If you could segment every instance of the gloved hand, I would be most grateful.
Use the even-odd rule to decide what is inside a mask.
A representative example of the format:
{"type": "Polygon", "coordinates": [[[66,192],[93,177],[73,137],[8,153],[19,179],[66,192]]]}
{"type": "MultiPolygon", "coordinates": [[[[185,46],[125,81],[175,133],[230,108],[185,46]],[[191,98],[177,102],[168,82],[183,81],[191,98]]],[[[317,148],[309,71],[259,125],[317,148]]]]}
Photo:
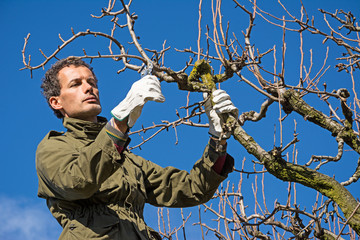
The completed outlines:
{"type": "MultiPolygon", "coordinates": [[[[209,121],[209,134],[219,139],[222,132],[222,126],[223,122],[221,117],[219,116],[220,114],[229,113],[233,115],[236,119],[238,116],[238,109],[234,105],[231,100],[229,95],[223,90],[217,88],[212,94],[212,100],[215,105],[212,106],[210,97],[204,104],[206,113],[208,117],[209,121]]],[[[231,133],[227,133],[226,135],[222,136],[223,139],[227,139],[231,137],[231,133]]],[[[204,100],[207,96],[207,93],[203,93],[204,100]]]]}
{"type": "Polygon", "coordinates": [[[161,91],[161,87],[160,82],[155,76],[151,75],[147,75],[134,83],[128,93],[124,100],[119,103],[111,112],[112,116],[117,120],[121,121],[128,117],[128,121],[127,124],[130,129],[134,124],[135,124],[136,120],[140,117],[143,106],[148,101],[164,102],[165,98],[161,91]]]}

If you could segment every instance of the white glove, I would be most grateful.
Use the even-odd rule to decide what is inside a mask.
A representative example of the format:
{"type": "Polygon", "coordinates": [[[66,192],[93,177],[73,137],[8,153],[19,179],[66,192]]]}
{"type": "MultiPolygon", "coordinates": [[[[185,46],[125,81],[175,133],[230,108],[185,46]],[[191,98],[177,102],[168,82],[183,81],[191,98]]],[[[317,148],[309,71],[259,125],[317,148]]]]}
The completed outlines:
{"type": "MultiPolygon", "coordinates": [[[[229,95],[223,90],[217,88],[212,94],[212,100],[215,105],[212,106],[210,97],[204,104],[206,113],[208,117],[209,121],[209,134],[219,139],[222,132],[222,126],[223,122],[221,117],[219,115],[226,113],[231,113],[236,119],[238,116],[238,109],[234,105],[231,100],[229,95]]],[[[227,134],[223,136],[223,139],[227,139],[231,137],[231,133],[227,133],[227,134]]],[[[204,100],[207,96],[207,93],[203,93],[204,100]]]]}
{"type": "Polygon", "coordinates": [[[111,112],[112,116],[118,120],[121,121],[127,117],[129,118],[127,124],[130,129],[134,125],[136,121],[140,116],[144,104],[148,101],[164,102],[165,98],[161,91],[161,87],[160,82],[155,76],[151,75],[147,75],[134,83],[128,93],[124,100],[119,103],[111,112]]]}

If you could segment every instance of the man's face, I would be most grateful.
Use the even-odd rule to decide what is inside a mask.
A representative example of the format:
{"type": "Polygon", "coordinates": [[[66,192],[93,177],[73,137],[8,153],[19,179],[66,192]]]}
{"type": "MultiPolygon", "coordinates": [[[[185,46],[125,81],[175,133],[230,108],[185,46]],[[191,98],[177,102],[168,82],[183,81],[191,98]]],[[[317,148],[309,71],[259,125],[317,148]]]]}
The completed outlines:
{"type": "Polygon", "coordinates": [[[50,97],[49,101],[52,107],[60,111],[64,116],[95,122],[97,121],[97,115],[101,113],[101,108],[99,96],[99,91],[97,86],[97,82],[91,71],[87,67],[70,65],[69,67],[65,67],[59,71],[58,76],[61,89],[59,96],[50,97]]]}

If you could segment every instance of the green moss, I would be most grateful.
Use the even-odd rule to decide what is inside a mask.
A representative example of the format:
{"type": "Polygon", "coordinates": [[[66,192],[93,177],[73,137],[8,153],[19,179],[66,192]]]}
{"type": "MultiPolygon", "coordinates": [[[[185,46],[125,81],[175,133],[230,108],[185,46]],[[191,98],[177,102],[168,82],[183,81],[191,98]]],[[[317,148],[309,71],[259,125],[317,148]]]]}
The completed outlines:
{"type": "Polygon", "coordinates": [[[232,77],[234,72],[229,66],[225,68],[225,72],[221,74],[215,75],[212,74],[212,70],[210,65],[206,60],[202,59],[195,62],[194,66],[189,76],[184,77],[180,74],[173,72],[169,74],[177,81],[179,89],[184,90],[191,91],[204,92],[208,92],[213,91],[216,87],[216,83],[224,81],[232,77]]]}
{"type": "Polygon", "coordinates": [[[204,89],[208,89],[206,90],[211,91],[216,88],[215,87],[214,78],[211,72],[211,68],[209,64],[209,63],[204,60],[200,60],[195,63],[195,65],[188,78],[188,84],[189,84],[194,87],[195,90],[204,89]]]}

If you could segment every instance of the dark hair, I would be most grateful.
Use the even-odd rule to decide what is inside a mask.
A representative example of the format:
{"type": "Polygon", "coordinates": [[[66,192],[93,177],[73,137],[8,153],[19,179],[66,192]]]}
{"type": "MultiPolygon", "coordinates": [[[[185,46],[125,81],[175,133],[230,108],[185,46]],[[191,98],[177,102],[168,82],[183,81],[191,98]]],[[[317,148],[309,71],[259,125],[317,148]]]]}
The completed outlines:
{"type": "Polygon", "coordinates": [[[95,78],[96,80],[96,77],[91,66],[82,60],[82,59],[74,57],[67,57],[69,58],[62,59],[53,64],[50,69],[47,70],[41,84],[42,91],[41,92],[45,98],[50,107],[54,112],[55,116],[61,119],[64,117],[60,111],[52,108],[49,102],[50,97],[55,96],[59,96],[61,88],[60,83],[58,78],[58,74],[60,70],[66,67],[73,65],[76,67],[82,66],[86,67],[91,71],[95,78]]]}

